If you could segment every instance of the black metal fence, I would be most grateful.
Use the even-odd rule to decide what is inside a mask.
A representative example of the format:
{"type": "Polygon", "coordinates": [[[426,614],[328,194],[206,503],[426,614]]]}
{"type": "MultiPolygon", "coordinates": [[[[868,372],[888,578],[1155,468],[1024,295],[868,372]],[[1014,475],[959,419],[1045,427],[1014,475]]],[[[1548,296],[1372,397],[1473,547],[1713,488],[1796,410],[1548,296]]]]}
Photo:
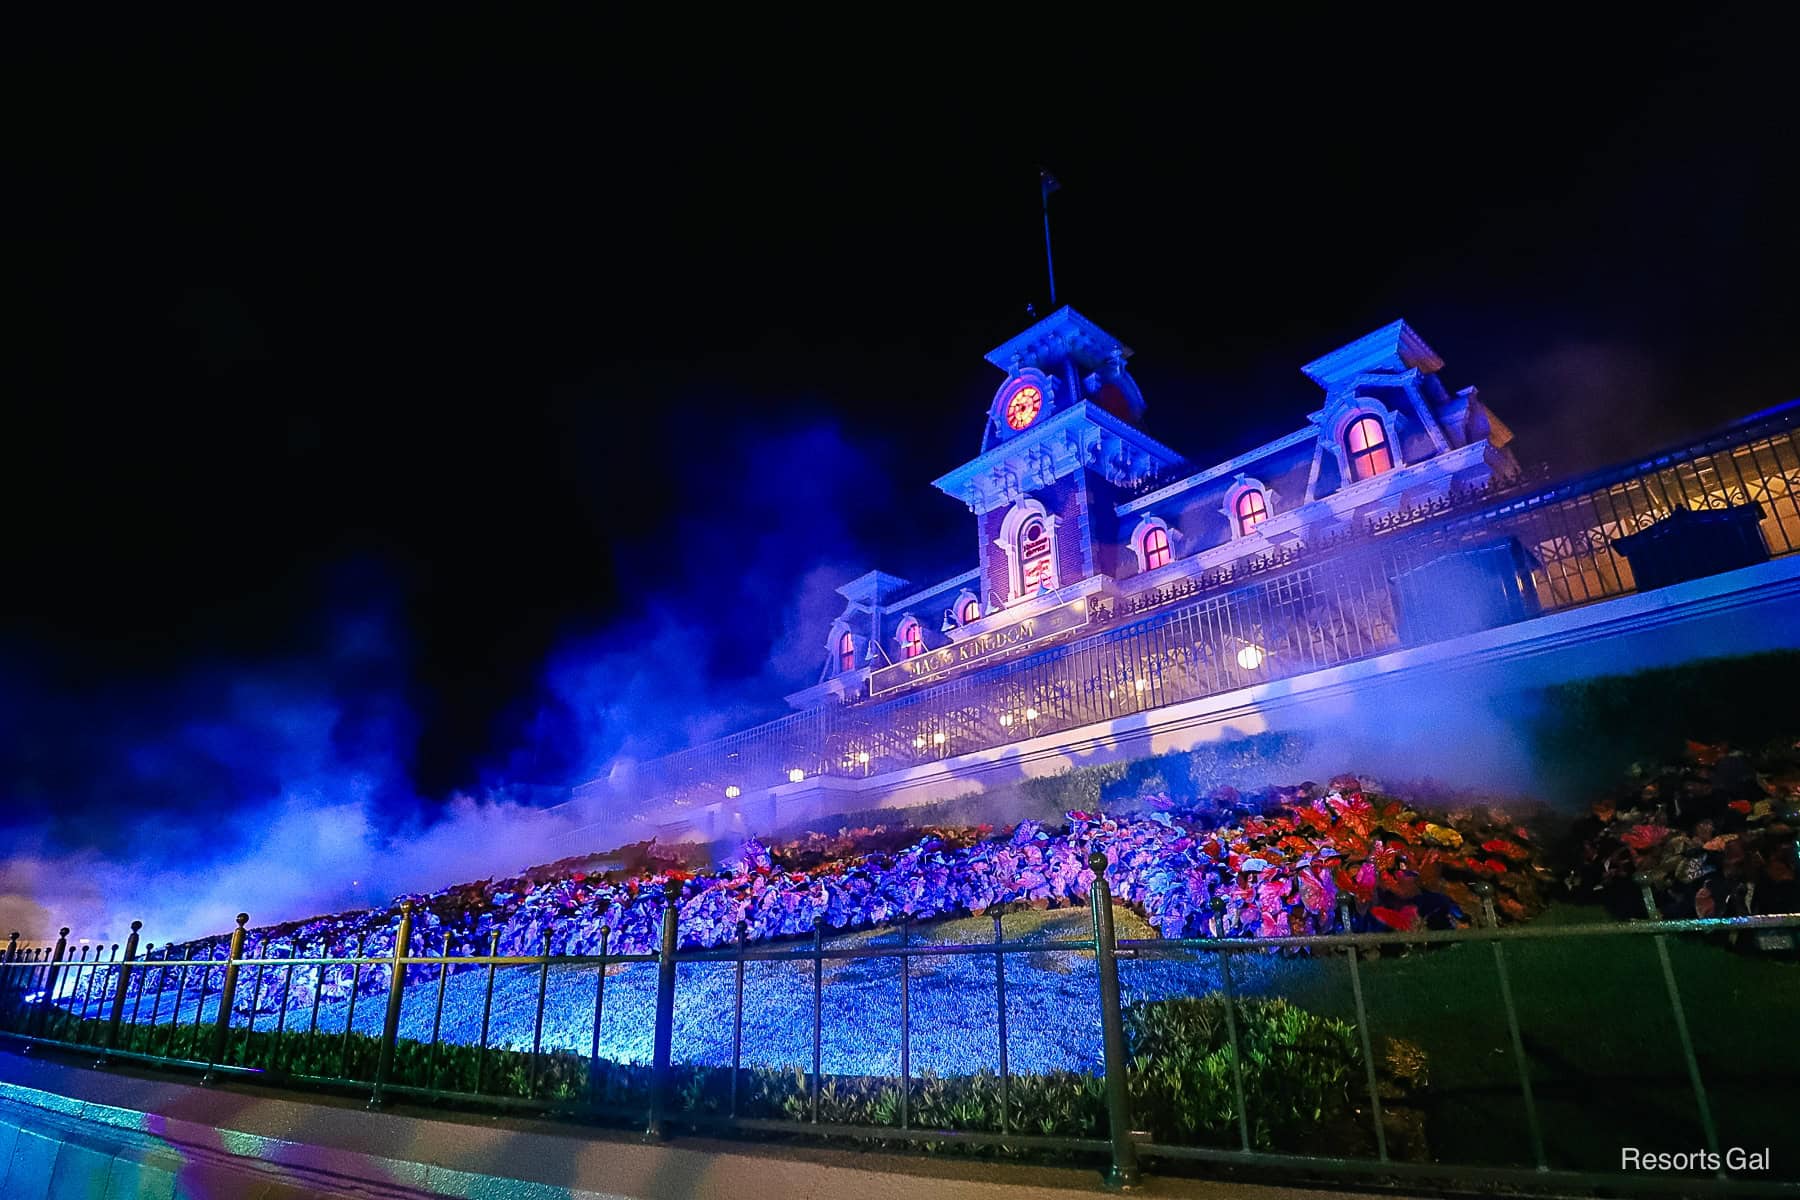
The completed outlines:
{"type": "Polygon", "coordinates": [[[1741,1071],[1722,1085],[1710,1076],[1725,1055],[1693,1028],[1670,944],[1679,937],[1793,949],[1800,916],[1662,921],[1645,887],[1647,921],[1499,928],[1486,884],[1478,929],[1257,939],[1117,939],[1104,853],[1094,853],[1088,936],[1008,941],[996,912],[993,941],[954,945],[899,939],[886,945],[831,946],[821,925],[807,944],[747,944],[691,952],[678,949],[678,885],[670,883],[658,952],[555,956],[431,955],[413,932],[413,908],[402,907],[391,954],[342,957],[246,956],[243,914],[222,959],[140,955],[136,924],[123,947],[37,946],[9,943],[0,970],[0,1038],[117,1059],[296,1086],[365,1090],[375,1106],[394,1096],[438,1103],[495,1105],[636,1122],[659,1138],[690,1129],[982,1146],[1105,1158],[1113,1184],[1135,1183],[1143,1159],[1190,1160],[1288,1173],[1741,1196],[1800,1192],[1791,1162],[1747,1173],[1726,1165],[1733,1146],[1764,1144],[1766,1097],[1791,1097],[1800,1075],[1782,1056],[1787,1029],[1767,1029],[1771,1053],[1752,1066],[1748,1100],[1741,1071]],[[1346,1090],[1368,1128],[1363,1152],[1342,1151],[1321,1135],[1317,1145],[1273,1146],[1253,1131],[1264,1096],[1246,1088],[1244,980],[1265,963],[1301,957],[1345,987],[1361,1077],[1346,1090]],[[1470,1022],[1492,1026],[1503,1079],[1482,1093],[1481,1154],[1460,1158],[1392,1154],[1375,1038],[1394,1027],[1395,987],[1432,987],[1459,972],[1481,982],[1470,1022]],[[1182,1084],[1230,1114],[1232,1134],[1220,1143],[1152,1135],[1124,1019],[1131,971],[1165,962],[1223,1000],[1230,1073],[1182,1084]],[[1019,1014],[1008,998],[1008,964],[1049,953],[1091,962],[1099,1025],[1092,1128],[1055,1128],[1008,1099],[1027,1080],[1009,1061],[1009,1013],[1045,1024],[1066,1021],[1057,1010],[1019,1014]],[[925,1079],[911,1065],[920,1029],[910,998],[928,965],[948,958],[993,963],[997,1108],[975,1121],[919,1117],[925,1079]],[[1557,1048],[1537,1027],[1548,1012],[1575,1012],[1595,1030],[1607,1014],[1587,1013],[1577,980],[1568,995],[1543,996],[1515,981],[1521,959],[1546,946],[1582,948],[1581,959],[1636,963],[1644,972],[1627,1020],[1637,1062],[1628,1078],[1557,1080],[1557,1048]],[[1641,1130],[1646,1146],[1706,1149],[1721,1165],[1687,1173],[1635,1173],[1602,1165],[1620,1151],[1606,1144],[1570,1151],[1540,1110],[1549,1090],[1579,1110],[1652,1094],[1658,1106],[1641,1130]],[[778,989],[783,1007],[810,1020],[810,1058],[774,1110],[768,1102],[768,1077],[746,1067],[746,970],[757,964],[786,964],[808,984],[778,989]],[[731,971],[733,1006],[708,1018],[731,1021],[731,1065],[705,1076],[682,1062],[676,1018],[684,968],[731,971]],[[890,1039],[898,1040],[898,1075],[878,1081],[890,1103],[877,1119],[854,1123],[822,1119],[822,1099],[848,1082],[823,1070],[825,1044],[890,1039]],[[656,972],[649,1062],[633,1069],[601,1057],[609,978],[625,968],[656,972]],[[898,995],[897,1028],[871,1027],[865,1013],[827,1029],[827,964],[891,972],[898,995]],[[592,981],[592,1030],[582,1052],[545,1046],[545,1008],[552,974],[592,981]],[[536,983],[517,1002],[533,1004],[530,1041],[494,1037],[495,977],[504,970],[528,971],[536,983]],[[483,985],[485,1000],[474,1046],[443,1038],[447,982],[465,971],[483,985]],[[355,1007],[365,972],[383,980],[379,1034],[356,1033],[355,1007]],[[431,1005],[430,1038],[402,1038],[402,1011],[408,1003],[431,1005]],[[320,1027],[328,989],[349,1006],[341,1029],[320,1027]],[[1523,1148],[1510,1154],[1493,1115],[1502,1101],[1523,1148]],[[1388,974],[1402,953],[1425,968],[1408,982],[1388,974]],[[311,988],[294,988],[296,972],[311,972],[311,988]],[[1661,1030],[1673,1045],[1650,1046],[1661,1030]]]}
{"type": "Polygon", "coordinates": [[[701,806],[813,776],[866,777],[1091,725],[1622,595],[1635,588],[1630,564],[1614,545],[1676,511],[1756,505],[1761,535],[1774,556],[1800,549],[1800,405],[1799,401],[1684,447],[1550,487],[1514,487],[1453,494],[1424,507],[1386,515],[1329,542],[1239,564],[1124,600],[1124,624],[1078,641],[892,698],[814,708],[639,766],[635,789],[646,799],[701,806]]]}

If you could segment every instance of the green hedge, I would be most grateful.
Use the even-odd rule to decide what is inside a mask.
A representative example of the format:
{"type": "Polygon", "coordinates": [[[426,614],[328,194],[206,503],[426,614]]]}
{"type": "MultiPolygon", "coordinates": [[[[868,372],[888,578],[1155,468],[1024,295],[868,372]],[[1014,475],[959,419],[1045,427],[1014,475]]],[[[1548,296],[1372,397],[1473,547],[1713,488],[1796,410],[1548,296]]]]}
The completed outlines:
{"type": "MultiPolygon", "coordinates": [[[[1278,999],[1239,1001],[1239,1026],[1253,1145],[1265,1149],[1291,1146],[1323,1131],[1340,1143],[1363,1128],[1349,1100],[1362,1076],[1355,1032],[1343,1021],[1318,1016],[1278,999]]],[[[1128,1087],[1137,1123],[1162,1141],[1217,1144],[1236,1142],[1237,1119],[1224,1000],[1217,995],[1129,1004],[1123,1016],[1130,1057],[1128,1087]]],[[[556,1051],[534,1057],[525,1052],[425,1043],[403,1038],[396,1047],[390,1084],[543,1102],[551,1107],[643,1110],[650,1099],[650,1069],[556,1051]]],[[[356,1033],[247,1031],[234,1028],[223,1061],[228,1066],[255,1068],[279,1079],[372,1080],[376,1068],[379,1039],[356,1033]]],[[[1006,1129],[1025,1134],[1098,1138],[1106,1136],[1104,1084],[1098,1075],[1060,1072],[1010,1077],[1005,1092],[1006,1129]]],[[[993,1132],[1001,1130],[1002,1083],[993,1072],[953,1077],[921,1076],[911,1081],[909,1121],[916,1128],[993,1132]]],[[[901,1086],[893,1077],[827,1076],[820,1083],[819,1120],[830,1124],[899,1127],[901,1086]]],[[[811,1115],[810,1079],[805,1071],[757,1068],[740,1074],[739,1112],[742,1116],[807,1121],[811,1115]]],[[[119,1049],[201,1062],[211,1057],[213,1026],[126,1026],[119,1049]]],[[[721,1115],[730,1111],[731,1070],[678,1064],[674,1071],[676,1114],[721,1115]]],[[[105,1030],[102,1021],[69,1021],[51,1033],[97,1046],[105,1030]]]]}
{"type": "Polygon", "coordinates": [[[1794,705],[1779,698],[1790,696],[1800,672],[1800,651],[1779,651],[1755,655],[1707,660],[1677,666],[1563,684],[1533,693],[1528,729],[1534,756],[1543,766],[1545,777],[1560,777],[1575,795],[1611,787],[1634,762],[1672,762],[1682,757],[1685,741],[1720,742],[1747,749],[1792,734],[1794,705]]]}

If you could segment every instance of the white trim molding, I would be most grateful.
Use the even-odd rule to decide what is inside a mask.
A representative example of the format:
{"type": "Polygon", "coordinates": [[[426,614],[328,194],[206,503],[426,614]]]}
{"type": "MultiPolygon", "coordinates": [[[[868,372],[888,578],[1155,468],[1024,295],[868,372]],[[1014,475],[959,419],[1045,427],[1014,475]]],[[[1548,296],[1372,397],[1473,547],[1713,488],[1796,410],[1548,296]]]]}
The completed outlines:
{"type": "Polygon", "coordinates": [[[1049,590],[1056,591],[1062,583],[1057,541],[1060,518],[1048,512],[1042,501],[1027,497],[1017,502],[1003,519],[999,533],[994,543],[1006,555],[1008,571],[1009,604],[1028,598],[1023,589],[1020,549],[1020,535],[1030,520],[1036,518],[1043,522],[1050,545],[1051,581],[1049,590]]]}

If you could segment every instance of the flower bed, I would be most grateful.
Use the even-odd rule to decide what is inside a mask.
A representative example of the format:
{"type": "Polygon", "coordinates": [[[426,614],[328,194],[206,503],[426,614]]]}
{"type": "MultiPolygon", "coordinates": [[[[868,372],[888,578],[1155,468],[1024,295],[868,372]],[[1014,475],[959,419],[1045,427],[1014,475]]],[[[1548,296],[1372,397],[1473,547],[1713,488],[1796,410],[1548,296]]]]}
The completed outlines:
{"type": "MultiPolygon", "coordinates": [[[[1323,788],[1307,785],[1246,796],[1224,787],[1189,805],[1151,796],[1131,816],[1073,811],[1062,828],[1029,821],[1012,828],[864,829],[772,846],[753,841],[711,874],[672,869],[592,874],[580,869],[537,871],[511,880],[463,885],[414,898],[413,954],[560,954],[597,954],[604,934],[612,953],[645,953],[659,945],[666,879],[680,883],[680,940],[685,949],[731,943],[741,922],[752,942],[811,934],[816,922],[838,930],[985,912],[998,905],[1062,906],[1086,903],[1092,880],[1085,861],[1096,848],[1106,853],[1114,895],[1137,909],[1166,937],[1278,937],[1340,931],[1346,910],[1354,931],[1466,926],[1480,911],[1471,883],[1491,881],[1501,917],[1521,920],[1537,908],[1541,873],[1526,829],[1484,809],[1428,816],[1350,776],[1323,788]]],[[[274,958],[390,955],[397,930],[397,907],[251,930],[246,952],[274,958]]],[[[377,968],[328,967],[321,984],[314,968],[301,966],[286,989],[292,1003],[308,1004],[317,983],[326,1001],[384,990],[387,977],[377,968]]],[[[222,958],[223,937],[167,950],[171,957],[222,958]]],[[[282,989],[270,987],[240,1001],[267,1013],[280,1005],[282,989]]],[[[183,995],[199,993],[203,971],[192,970],[183,995]]],[[[204,986],[217,993],[223,968],[214,967],[204,986]]],[[[414,982],[436,978],[432,967],[414,967],[414,982]]]]}
{"type": "Polygon", "coordinates": [[[1721,745],[1690,743],[1682,761],[1635,770],[1627,786],[1594,802],[1590,814],[1576,824],[1577,864],[1567,883],[1581,897],[1599,899],[1619,916],[1644,916],[1638,874],[1646,876],[1662,915],[1673,918],[1800,912],[1800,865],[1796,859],[1796,831],[1800,829],[1800,742],[1784,740],[1747,754],[1721,745]]]}

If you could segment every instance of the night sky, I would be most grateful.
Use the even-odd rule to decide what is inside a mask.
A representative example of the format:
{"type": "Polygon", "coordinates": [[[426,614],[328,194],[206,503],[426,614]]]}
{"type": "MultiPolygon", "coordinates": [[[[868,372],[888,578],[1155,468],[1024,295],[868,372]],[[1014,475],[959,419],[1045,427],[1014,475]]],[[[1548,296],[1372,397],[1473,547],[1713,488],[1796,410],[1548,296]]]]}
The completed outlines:
{"type": "Polygon", "coordinates": [[[760,714],[817,673],[833,585],[872,565],[926,583],[971,565],[970,518],[928,481],[976,453],[997,374],[980,356],[1046,309],[1037,167],[1062,179],[1052,203],[1059,295],[1132,346],[1153,433],[1205,465],[1297,427],[1320,400],[1299,365],[1402,315],[1514,427],[1521,457],[1573,471],[1654,447],[1798,395],[1793,70],[1753,8],[1576,28],[1566,13],[1452,35],[1448,14],[1208,19],[1206,33],[1114,27],[1099,7],[1069,30],[910,26],[883,36],[764,25],[707,31],[712,48],[613,25],[512,27],[438,20],[333,31],[168,24],[20,30],[4,53],[12,90],[7,274],[13,295],[4,472],[7,586],[0,590],[0,748],[9,822],[50,850],[156,839],[191,846],[214,817],[286,787],[286,758],[326,780],[367,772],[377,812],[424,820],[453,792],[573,782],[624,746],[646,753],[760,714]],[[808,36],[842,38],[841,54],[806,53],[808,36]]]}

